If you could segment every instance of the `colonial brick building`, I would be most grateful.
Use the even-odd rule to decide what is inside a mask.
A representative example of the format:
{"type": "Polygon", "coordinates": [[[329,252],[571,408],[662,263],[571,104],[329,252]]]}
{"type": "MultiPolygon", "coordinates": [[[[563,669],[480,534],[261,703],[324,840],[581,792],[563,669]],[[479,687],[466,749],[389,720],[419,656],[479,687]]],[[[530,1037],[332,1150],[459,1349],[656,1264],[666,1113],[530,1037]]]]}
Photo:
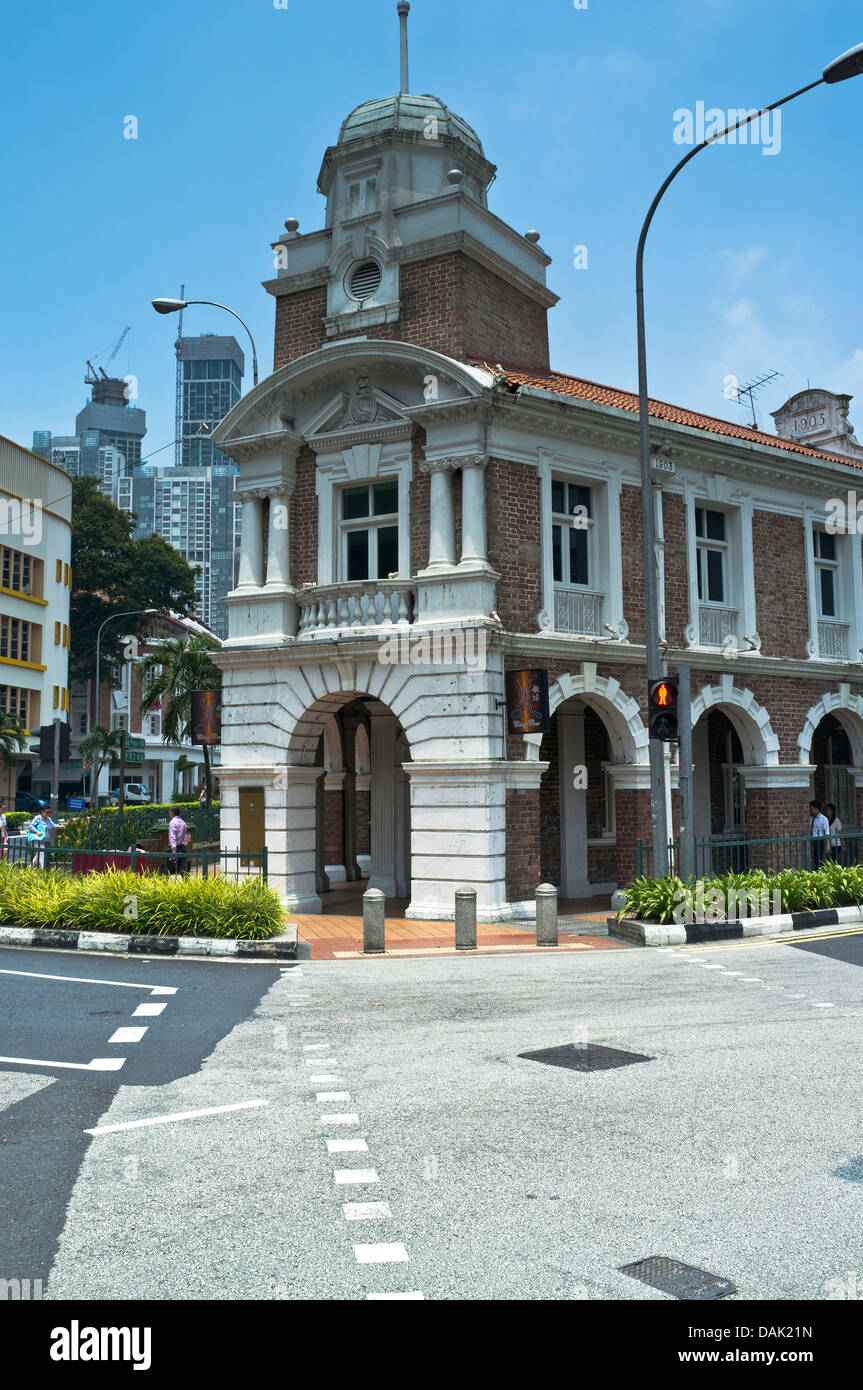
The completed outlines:
{"type": "MultiPolygon", "coordinates": [[[[475,132],[436,97],[412,95],[404,72],[401,92],[353,110],[323,160],[318,186],[328,202],[324,229],[304,233],[292,218],[275,246],[275,370],[219,425],[214,442],[239,463],[243,517],[241,570],[229,607],[229,637],[217,658],[224,670],[223,827],[227,845],[269,846],[272,879],[296,908],[320,910],[330,881],[367,872],[388,895],[408,898],[410,916],[449,918],[457,885],[476,886],[481,920],[523,915],[539,881],[551,880],[566,898],[609,891],[634,875],[636,839],[650,835],[637,400],[632,394],[550,369],[546,257],[535,233],[520,234],[488,209],[487,190],[495,172],[475,132]],[[552,730],[544,736],[507,737],[502,706],[506,668],[546,667],[551,683],[552,730]]],[[[669,668],[684,658],[692,666],[696,829],[702,838],[805,830],[811,789],[836,801],[845,824],[859,824],[863,807],[863,573],[855,510],[847,531],[830,527],[831,503],[855,488],[863,462],[847,421],[848,397],[836,397],[838,419],[818,427],[843,448],[829,453],[786,424],[813,405],[793,397],[775,436],[661,402],[651,402],[661,627],[669,668]]],[[[676,769],[667,777],[673,822],[676,818],[676,769]]]]}

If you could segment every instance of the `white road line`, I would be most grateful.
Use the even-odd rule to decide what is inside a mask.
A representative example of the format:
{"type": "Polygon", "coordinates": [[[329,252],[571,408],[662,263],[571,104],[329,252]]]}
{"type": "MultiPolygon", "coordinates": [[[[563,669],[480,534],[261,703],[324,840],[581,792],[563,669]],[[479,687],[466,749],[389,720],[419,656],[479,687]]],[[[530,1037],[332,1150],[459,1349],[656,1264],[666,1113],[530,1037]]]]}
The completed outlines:
{"type": "Polygon", "coordinates": [[[195,1118],[231,1112],[269,1105],[269,1100],[256,1099],[238,1103],[170,1115],[95,1127],[84,1131],[89,1134],[96,1135],[123,1131],[155,1125],[172,1123],[195,1118]]]}
{"type": "Polygon", "coordinates": [[[828,1008],[835,1007],[834,1003],[814,1003],[813,1007],[820,1008],[828,1008]]]}
{"type": "Polygon", "coordinates": [[[335,1170],[334,1177],[336,1184],[353,1184],[357,1185],[377,1183],[380,1178],[374,1169],[366,1170],[335,1170]]]}
{"type": "Polygon", "coordinates": [[[148,990],[152,994],[177,994],[177,987],[154,986],[141,983],[134,983],[111,980],[48,974],[40,972],[30,972],[2,969],[1,974],[74,983],[81,983],[148,990]]]}
{"type": "Polygon", "coordinates": [[[150,1003],[145,1003],[138,1006],[133,1013],[132,1017],[158,1017],[167,1007],[165,1003],[156,1004],[150,1003]]]}
{"type": "Polygon", "coordinates": [[[88,1064],[0,1056],[0,1063],[16,1064],[48,1068],[53,1069],[57,1068],[96,1071],[112,1071],[119,1070],[124,1064],[125,1058],[94,1059],[88,1064]]]}
{"type": "Polygon", "coordinates": [[[304,1061],[306,1065],[313,1066],[333,1066],[337,1064],[337,1060],[335,1057],[323,1058],[316,1057],[314,1058],[305,1058],[304,1061]]]}
{"type": "Polygon", "coordinates": [[[319,1117],[319,1124],[355,1125],[359,1125],[359,1116],[355,1114],[327,1114],[319,1117]]]}
{"type": "Polygon", "coordinates": [[[327,1149],[329,1153],[347,1152],[368,1152],[368,1145],[365,1140],[358,1138],[354,1139],[326,1139],[327,1149]]]}
{"type": "Polygon", "coordinates": [[[700,963],[701,967],[707,970],[723,970],[724,968],[719,965],[700,963]]]}
{"type": "Polygon", "coordinates": [[[329,1043],[316,1043],[314,1044],[307,1044],[303,1045],[303,1051],[312,1051],[325,1050],[329,1047],[329,1043]]]}
{"type": "Polygon", "coordinates": [[[334,1074],[321,1074],[319,1075],[313,1075],[309,1077],[309,1081],[314,1084],[327,1084],[340,1082],[341,1078],[334,1074]]]}
{"type": "Polygon", "coordinates": [[[132,1043],[139,1042],[144,1035],[149,1029],[145,1026],[140,1027],[122,1027],[117,1029],[109,1039],[109,1044],[132,1043]]]}
{"type": "Polygon", "coordinates": [[[392,1212],[387,1202],[361,1202],[359,1203],[343,1203],[343,1213],[346,1220],[392,1219],[392,1212]]]}
{"type": "Polygon", "coordinates": [[[316,1094],[316,1102],[321,1103],[350,1102],[350,1096],[348,1092],[321,1092],[316,1094]]]}
{"type": "Polygon", "coordinates": [[[763,982],[760,977],[744,977],[742,981],[744,983],[759,983],[763,982]]]}
{"type": "Polygon", "coordinates": [[[366,1301],[419,1300],[424,1302],[424,1295],[419,1292],[392,1292],[388,1293],[371,1293],[367,1295],[366,1301]]]}
{"type": "Polygon", "coordinates": [[[357,1262],[361,1264],[403,1262],[409,1262],[409,1256],[403,1243],[379,1243],[377,1244],[362,1244],[353,1246],[357,1262]]]}

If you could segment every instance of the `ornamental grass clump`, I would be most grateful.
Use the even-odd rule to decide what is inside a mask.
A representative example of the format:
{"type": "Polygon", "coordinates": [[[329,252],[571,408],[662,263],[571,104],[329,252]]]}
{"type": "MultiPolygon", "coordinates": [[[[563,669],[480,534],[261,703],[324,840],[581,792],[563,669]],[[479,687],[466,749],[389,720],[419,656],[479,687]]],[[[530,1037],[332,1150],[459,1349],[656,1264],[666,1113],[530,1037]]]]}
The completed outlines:
{"type": "Polygon", "coordinates": [[[283,931],[284,913],[276,893],[258,879],[236,880],[212,876],[205,879],[171,877],[155,874],[138,874],[125,870],[81,875],[1,864],[0,869],[0,924],[147,935],[174,935],[263,940],[283,931]]]}

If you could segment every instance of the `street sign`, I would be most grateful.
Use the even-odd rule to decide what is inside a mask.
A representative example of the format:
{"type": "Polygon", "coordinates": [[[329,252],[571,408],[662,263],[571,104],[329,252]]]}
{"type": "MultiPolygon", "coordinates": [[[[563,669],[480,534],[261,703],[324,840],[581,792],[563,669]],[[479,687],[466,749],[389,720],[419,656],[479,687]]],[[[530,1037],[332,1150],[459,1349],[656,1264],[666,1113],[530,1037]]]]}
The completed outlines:
{"type": "Polygon", "coordinates": [[[146,745],[144,737],[129,735],[126,736],[126,743],[127,751],[130,749],[144,749],[146,745]]]}
{"type": "Polygon", "coordinates": [[[146,755],[144,749],[127,749],[125,759],[126,765],[140,765],[144,763],[146,755]]]}
{"type": "Polygon", "coordinates": [[[70,771],[75,770],[79,771],[83,770],[82,760],[79,759],[75,760],[66,760],[63,765],[65,770],[69,770],[70,771]]]}
{"type": "Polygon", "coordinates": [[[72,810],[83,810],[85,807],[85,799],[82,797],[70,797],[67,801],[67,809],[72,810]]]}

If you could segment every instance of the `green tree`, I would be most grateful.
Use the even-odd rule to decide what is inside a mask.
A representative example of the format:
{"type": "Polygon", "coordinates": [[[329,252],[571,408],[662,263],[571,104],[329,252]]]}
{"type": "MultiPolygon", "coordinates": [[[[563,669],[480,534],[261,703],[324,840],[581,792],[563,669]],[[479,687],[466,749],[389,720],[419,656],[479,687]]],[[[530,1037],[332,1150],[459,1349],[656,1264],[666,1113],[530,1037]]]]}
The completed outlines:
{"type": "MultiPolygon", "coordinates": [[[[84,476],[73,479],[70,625],[71,629],[70,673],[74,679],[85,680],[95,677],[96,638],[100,625],[109,615],[146,608],[184,613],[197,607],[195,580],[200,571],[189,566],[181,554],[156,534],[136,541],[132,537],[134,516],[120,510],[100,491],[94,478],[84,476]]],[[[119,665],[122,658],[121,638],[131,632],[142,634],[148,619],[132,616],[123,624],[111,624],[103,631],[100,646],[104,669],[119,665]]]]}
{"type": "Polygon", "coordinates": [[[106,763],[111,767],[117,767],[120,758],[115,751],[120,745],[121,729],[108,729],[100,725],[95,725],[87,736],[81,741],[80,750],[82,761],[91,764],[90,803],[92,808],[98,793],[98,785],[101,772],[106,763]]]}
{"type": "Polygon", "coordinates": [[[16,760],[17,754],[25,748],[27,736],[20,719],[15,715],[0,709],[0,761],[5,767],[10,768],[16,760]]]}
{"type": "MultiPolygon", "coordinates": [[[[161,730],[163,742],[177,744],[190,737],[192,714],[192,691],[221,688],[222,674],[209,655],[216,645],[203,635],[184,639],[176,638],[163,639],[136,664],[142,680],[143,694],[140,708],[141,714],[147,714],[158,704],[161,710],[161,730]]],[[[208,805],[212,800],[212,782],[208,747],[203,745],[208,805]]]]}

